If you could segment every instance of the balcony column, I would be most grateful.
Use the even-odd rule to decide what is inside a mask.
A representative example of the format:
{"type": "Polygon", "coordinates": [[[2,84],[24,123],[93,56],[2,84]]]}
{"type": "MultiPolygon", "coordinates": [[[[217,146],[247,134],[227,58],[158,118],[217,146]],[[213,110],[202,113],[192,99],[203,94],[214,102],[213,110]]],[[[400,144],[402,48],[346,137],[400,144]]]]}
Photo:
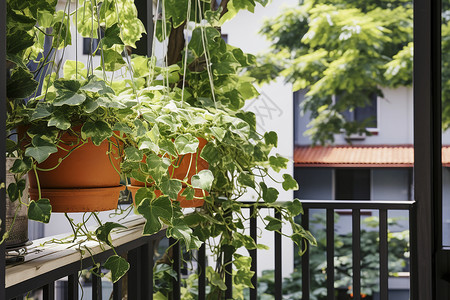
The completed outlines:
{"type": "MultiPolygon", "coordinates": [[[[6,1],[0,1],[0,183],[5,183],[6,177],[5,163],[6,139],[6,65],[6,1]]],[[[0,299],[5,299],[5,243],[0,244],[0,299]]],[[[0,219],[4,225],[5,224],[6,198],[5,188],[0,188],[0,219]]],[[[0,234],[0,238],[2,237],[5,231],[5,227],[1,225],[0,234]]]]}
{"type": "Polygon", "coordinates": [[[439,279],[436,278],[438,262],[435,258],[442,243],[442,179],[441,148],[441,28],[441,0],[415,0],[414,5],[414,73],[413,78],[414,100],[414,171],[416,208],[411,221],[412,241],[411,273],[413,277],[411,287],[411,299],[421,300],[436,299],[448,299],[448,287],[439,286],[439,279]]]}

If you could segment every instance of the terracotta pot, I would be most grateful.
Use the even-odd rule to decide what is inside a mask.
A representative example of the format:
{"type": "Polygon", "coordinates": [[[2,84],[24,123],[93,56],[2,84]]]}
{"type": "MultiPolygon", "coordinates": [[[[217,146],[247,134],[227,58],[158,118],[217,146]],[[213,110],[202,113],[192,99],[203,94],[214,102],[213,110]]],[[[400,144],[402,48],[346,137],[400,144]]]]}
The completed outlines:
{"type": "Polygon", "coordinates": [[[209,168],[209,164],[203,159],[199,157],[197,158],[198,154],[200,153],[208,142],[204,138],[198,137],[199,143],[198,149],[196,153],[191,153],[178,157],[174,165],[169,166],[169,173],[172,179],[173,178],[182,180],[187,177],[189,184],[191,181],[191,177],[199,172],[199,171],[204,170],[209,168]]]}
{"type": "MultiPolygon", "coordinates": [[[[90,139],[84,145],[77,136],[66,133],[61,137],[59,146],[65,150],[59,149],[43,162],[37,165],[40,169],[54,169],[50,171],[37,171],[41,190],[41,197],[50,199],[53,212],[87,212],[109,210],[117,208],[120,190],[125,189],[120,184],[120,175],[116,170],[120,171],[120,157],[118,147],[123,147],[123,143],[111,137],[114,144],[109,150],[109,142],[105,141],[98,146],[94,145],[90,139]],[[65,159],[68,151],[72,151],[65,159]],[[61,159],[61,163],[57,166],[61,159]]],[[[28,173],[30,185],[30,198],[38,201],[38,193],[36,177],[34,171],[28,173]]],[[[74,129],[80,131],[80,128],[74,129]]]]}
{"type": "MultiPolygon", "coordinates": [[[[38,171],[40,185],[42,189],[55,188],[88,188],[111,187],[117,187],[120,182],[120,176],[116,170],[120,170],[120,160],[118,148],[113,145],[110,155],[106,155],[109,150],[109,144],[106,140],[98,146],[94,145],[90,139],[87,143],[81,146],[82,142],[75,136],[65,133],[61,138],[62,142],[58,145],[66,150],[59,149],[58,152],[51,154],[44,162],[37,165],[41,169],[51,169],[58,165],[59,160],[65,157],[69,151],[75,149],[71,154],[64,159],[58,167],[50,171],[38,171]]],[[[29,172],[30,187],[36,188],[37,184],[34,172],[29,172]]],[[[114,144],[122,147],[123,144],[112,138],[114,144]]]]}
{"type": "MultiPolygon", "coordinates": [[[[199,171],[209,169],[209,164],[205,160],[199,157],[197,160],[198,153],[202,153],[201,152],[207,143],[206,139],[199,137],[199,145],[196,153],[191,153],[181,156],[176,160],[174,165],[170,165],[168,169],[171,178],[176,179],[182,180],[187,177],[188,181],[190,184],[192,176],[198,173],[199,171]]],[[[131,177],[131,185],[134,186],[144,187],[145,183],[137,180],[131,177]]],[[[146,162],[146,158],[144,155],[142,162],[146,162]]],[[[148,181],[147,185],[151,185],[152,183],[148,181]]]]}
{"type": "MultiPolygon", "coordinates": [[[[118,186],[114,187],[92,188],[83,189],[83,188],[48,189],[42,189],[41,192],[43,198],[47,198],[50,200],[52,207],[52,212],[63,212],[67,213],[72,212],[96,212],[116,209],[118,205],[119,194],[121,190],[124,190],[124,186],[118,186]]],[[[38,190],[35,188],[30,188],[29,193],[31,199],[38,199],[38,190]]]]}
{"type": "MultiPolygon", "coordinates": [[[[204,202],[204,198],[203,192],[205,193],[205,197],[209,195],[209,193],[200,189],[195,189],[194,196],[195,197],[191,200],[187,200],[185,196],[182,196],[183,191],[184,193],[185,188],[184,186],[178,194],[177,201],[180,202],[180,206],[183,208],[190,208],[199,207],[203,206],[204,202]]],[[[138,189],[142,187],[139,186],[128,186],[128,189],[132,192],[134,205],[135,205],[134,198],[135,200],[135,195],[138,189]]],[[[159,190],[154,190],[156,197],[159,197],[164,194],[159,190]]]]}

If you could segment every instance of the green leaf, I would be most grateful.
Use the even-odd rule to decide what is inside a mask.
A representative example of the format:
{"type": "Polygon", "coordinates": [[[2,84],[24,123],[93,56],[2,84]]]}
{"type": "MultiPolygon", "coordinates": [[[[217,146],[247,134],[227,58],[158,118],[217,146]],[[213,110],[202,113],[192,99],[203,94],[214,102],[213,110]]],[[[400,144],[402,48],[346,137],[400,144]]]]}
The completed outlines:
{"type": "Polygon", "coordinates": [[[144,199],[148,199],[152,202],[155,198],[155,194],[152,189],[143,187],[139,189],[138,189],[135,195],[135,202],[136,206],[139,206],[142,201],[144,201],[144,199]]]}
{"type": "Polygon", "coordinates": [[[250,187],[255,188],[255,180],[253,175],[252,174],[240,173],[237,179],[239,183],[245,186],[246,186],[250,187]]]}
{"type": "Polygon", "coordinates": [[[116,228],[127,228],[127,227],[121,224],[116,223],[112,222],[106,222],[106,223],[96,229],[95,234],[98,239],[99,240],[105,243],[111,247],[113,247],[110,235],[111,231],[116,228]]]}
{"type": "Polygon", "coordinates": [[[27,157],[22,158],[24,159],[19,159],[19,158],[14,161],[13,165],[10,169],[9,171],[12,173],[19,174],[24,174],[31,170],[32,166],[32,162],[31,158],[27,157]]]}
{"type": "Polygon", "coordinates": [[[33,76],[29,70],[20,67],[13,72],[10,78],[7,78],[7,88],[6,86],[7,97],[13,99],[23,99],[29,96],[34,93],[38,85],[37,81],[33,79],[33,76]]]}
{"type": "Polygon", "coordinates": [[[263,200],[267,203],[272,203],[276,201],[278,197],[279,193],[277,189],[270,187],[269,189],[264,182],[261,182],[260,184],[263,194],[263,200]]]}
{"type": "Polygon", "coordinates": [[[209,170],[202,170],[197,174],[193,175],[191,179],[192,185],[195,188],[199,188],[203,190],[210,191],[211,189],[212,184],[214,180],[214,176],[212,172],[209,170]]]}
{"type": "Polygon", "coordinates": [[[31,116],[30,121],[33,121],[39,119],[45,118],[51,115],[52,115],[52,106],[50,103],[44,102],[39,102],[33,112],[31,116]]]}
{"type": "Polygon", "coordinates": [[[86,79],[87,77],[87,70],[82,62],[78,61],[68,60],[64,63],[63,70],[64,78],[67,79],[76,80],[78,76],[81,79],[86,79]]]}
{"type": "Polygon", "coordinates": [[[149,198],[145,198],[141,203],[137,209],[140,214],[143,215],[146,220],[143,232],[144,235],[150,235],[158,232],[161,230],[162,226],[160,219],[168,220],[172,220],[172,205],[170,199],[166,196],[161,196],[154,200],[150,200],[149,198]]]}
{"type": "Polygon", "coordinates": [[[289,159],[283,157],[278,154],[275,155],[277,156],[271,156],[269,157],[269,161],[270,165],[274,171],[279,172],[283,169],[286,169],[289,161],[289,159]]]}
{"type": "Polygon", "coordinates": [[[45,198],[42,198],[37,201],[31,200],[28,209],[28,219],[38,221],[44,223],[49,223],[51,214],[52,206],[51,208],[50,200],[45,198]]]}
{"type": "Polygon", "coordinates": [[[147,166],[149,175],[157,182],[160,182],[164,175],[166,175],[169,167],[170,163],[167,158],[162,158],[155,154],[151,154],[147,156],[146,161],[147,166]]]}
{"type": "Polygon", "coordinates": [[[213,126],[209,128],[209,129],[212,135],[220,141],[222,141],[225,136],[226,132],[227,131],[222,128],[213,126]]]}
{"type": "Polygon", "coordinates": [[[298,190],[298,185],[295,179],[293,179],[291,175],[287,174],[283,174],[282,176],[284,180],[282,184],[283,189],[287,191],[290,190],[298,190]]]}
{"type": "Polygon", "coordinates": [[[169,37],[171,29],[171,24],[169,20],[166,21],[166,24],[164,29],[163,26],[162,20],[159,20],[158,18],[156,25],[156,37],[159,42],[163,42],[167,37],[169,37]],[[165,28],[165,32],[163,31],[165,28]]]}
{"type": "Polygon", "coordinates": [[[186,19],[186,13],[188,10],[188,1],[190,0],[167,0],[165,3],[166,13],[166,17],[167,19],[171,18],[173,25],[174,28],[176,28],[183,24],[186,19]]]}
{"type": "Polygon", "coordinates": [[[86,95],[70,91],[59,91],[54,101],[54,106],[61,106],[66,105],[73,106],[77,106],[83,103],[86,99],[86,95]]]}
{"type": "Polygon", "coordinates": [[[106,139],[112,136],[113,132],[111,128],[110,128],[108,124],[102,121],[97,121],[93,122],[91,121],[87,121],[83,126],[81,132],[83,140],[84,139],[91,138],[92,142],[96,145],[98,146],[106,139]]]}
{"type": "Polygon", "coordinates": [[[271,132],[266,132],[264,135],[265,144],[268,146],[272,146],[277,147],[278,137],[276,132],[270,131],[271,132]]]}
{"type": "MultiPolygon", "coordinates": [[[[170,155],[175,157],[178,155],[176,150],[175,146],[172,141],[166,140],[161,140],[159,144],[159,147],[163,150],[170,155]]],[[[202,152],[203,154],[203,151],[202,152]]]]}
{"type": "Polygon", "coordinates": [[[22,51],[34,45],[34,37],[30,35],[30,34],[23,30],[17,30],[10,34],[8,34],[8,36],[6,40],[7,49],[7,53],[10,55],[18,54],[22,51]]]}
{"type": "Polygon", "coordinates": [[[237,242],[238,240],[239,242],[239,246],[238,244],[234,245],[237,248],[241,248],[239,247],[244,246],[247,250],[251,250],[256,249],[256,244],[252,237],[247,235],[244,235],[240,233],[234,231],[233,236],[237,242]]]}
{"type": "Polygon", "coordinates": [[[153,143],[158,144],[160,136],[160,134],[159,129],[157,124],[155,124],[152,128],[147,134],[147,135],[151,140],[153,143]]]}
{"type": "Polygon", "coordinates": [[[26,186],[26,183],[25,179],[21,178],[17,183],[15,182],[10,183],[7,188],[7,191],[9,199],[13,202],[22,197],[24,191],[26,186]]]}
{"type": "Polygon", "coordinates": [[[254,288],[253,284],[252,283],[252,278],[255,273],[254,271],[238,269],[235,275],[234,276],[234,282],[237,286],[238,285],[242,284],[250,288],[254,288]]]}
{"type": "Polygon", "coordinates": [[[71,123],[66,118],[66,114],[64,114],[64,112],[60,110],[56,111],[55,111],[53,115],[50,119],[47,124],[49,127],[52,126],[54,126],[58,128],[58,129],[65,130],[69,129],[71,127],[71,123]]]}
{"type": "Polygon", "coordinates": [[[182,184],[179,180],[169,179],[163,180],[165,179],[163,179],[160,184],[161,191],[166,195],[168,195],[171,199],[175,200],[178,198],[178,194],[181,190],[182,186],[182,184]]]}
{"type": "Polygon", "coordinates": [[[178,240],[183,240],[185,244],[189,247],[191,244],[192,229],[188,227],[184,221],[184,220],[177,218],[176,217],[173,221],[172,226],[167,229],[167,236],[172,237],[178,240]]]}
{"type": "Polygon", "coordinates": [[[190,153],[195,153],[197,150],[199,144],[199,140],[197,138],[190,134],[182,134],[184,135],[179,135],[175,140],[174,144],[177,151],[179,155],[182,155],[190,153]]]}
{"type": "Polygon", "coordinates": [[[19,192],[19,190],[17,184],[14,182],[13,182],[9,184],[7,188],[7,193],[10,201],[14,202],[20,197],[19,192]]]}
{"type": "Polygon", "coordinates": [[[187,186],[183,191],[181,195],[182,196],[186,198],[186,200],[193,200],[195,195],[195,189],[189,186],[187,186]]]}
{"type": "Polygon", "coordinates": [[[304,213],[302,205],[299,199],[295,199],[291,202],[288,202],[285,206],[291,215],[295,217],[296,216],[304,213]]]}
{"type": "Polygon", "coordinates": [[[193,30],[191,39],[188,45],[188,48],[198,57],[199,57],[203,54],[205,50],[203,45],[202,36],[202,30],[203,30],[206,37],[205,45],[212,45],[214,44],[216,39],[220,37],[220,33],[215,28],[211,27],[197,27],[193,30]]]}
{"type": "Polygon", "coordinates": [[[266,216],[264,219],[269,222],[266,226],[265,229],[271,231],[281,230],[282,226],[282,221],[278,219],[274,218],[270,216],[266,216]]]}
{"type": "Polygon", "coordinates": [[[105,81],[101,80],[97,80],[95,77],[91,77],[87,84],[81,87],[80,86],[80,90],[96,93],[100,94],[98,95],[103,95],[108,93],[113,94],[114,94],[114,90],[110,87],[106,85],[105,81]]]}
{"type": "Polygon", "coordinates": [[[101,40],[102,46],[107,48],[111,48],[115,45],[123,45],[123,41],[120,37],[120,28],[116,22],[115,24],[114,24],[110,27],[106,29],[104,37],[101,40]]]}
{"type": "Polygon", "coordinates": [[[123,59],[122,55],[113,50],[109,49],[105,50],[103,50],[103,54],[101,58],[102,62],[101,60],[102,65],[106,71],[112,71],[110,72],[116,71],[123,67],[126,63],[123,59]]]}
{"type": "Polygon", "coordinates": [[[138,162],[142,161],[143,157],[143,153],[134,147],[131,147],[131,146],[124,149],[125,155],[128,160],[138,162]]]}
{"type": "Polygon", "coordinates": [[[219,152],[218,152],[213,143],[207,143],[201,152],[200,157],[205,160],[211,165],[214,164],[220,160],[219,152]]]}
{"type": "Polygon", "coordinates": [[[104,264],[103,267],[111,271],[111,279],[113,283],[117,282],[120,278],[126,274],[130,267],[129,263],[123,258],[117,255],[113,255],[108,258],[104,264]]]}
{"type": "Polygon", "coordinates": [[[215,272],[213,268],[210,266],[209,265],[206,269],[206,276],[208,280],[212,285],[216,286],[221,290],[225,291],[227,288],[227,287],[224,282],[219,273],[215,272]]]}
{"type": "Polygon", "coordinates": [[[37,135],[33,137],[32,142],[32,146],[26,148],[25,153],[26,156],[32,157],[39,163],[41,163],[47,159],[52,153],[56,153],[58,150],[56,146],[48,141],[41,138],[42,137],[37,135]]]}

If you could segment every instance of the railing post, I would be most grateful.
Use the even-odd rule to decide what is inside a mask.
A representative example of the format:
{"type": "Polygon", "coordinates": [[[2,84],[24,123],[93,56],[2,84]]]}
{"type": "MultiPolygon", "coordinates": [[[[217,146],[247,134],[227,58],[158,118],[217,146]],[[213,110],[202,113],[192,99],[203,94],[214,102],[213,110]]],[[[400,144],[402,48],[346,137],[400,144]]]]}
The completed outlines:
{"type": "MultiPolygon", "coordinates": [[[[302,300],[309,300],[310,298],[310,274],[309,257],[309,253],[310,249],[309,245],[306,245],[306,250],[302,257],[301,261],[302,263],[302,300]]],[[[305,230],[309,230],[309,209],[305,207],[304,208],[304,213],[301,218],[301,225],[305,230]]],[[[298,245],[301,247],[304,245],[298,245]]]]}
{"type": "Polygon", "coordinates": [[[361,218],[360,209],[353,209],[352,212],[352,259],[353,281],[353,299],[357,300],[361,300],[361,252],[360,254],[361,244],[360,233],[361,227],[360,222],[361,224],[361,218]]]}
{"type": "Polygon", "coordinates": [[[43,300],[51,300],[55,299],[55,283],[53,282],[51,282],[43,286],[43,300]]]}
{"type": "MultiPolygon", "coordinates": [[[[251,280],[251,282],[254,287],[253,289],[250,289],[250,300],[256,300],[257,298],[257,290],[258,292],[257,285],[257,249],[252,249],[254,250],[249,250],[249,253],[252,260],[251,265],[251,271],[255,272],[251,280]]],[[[250,234],[251,238],[255,241],[255,245],[257,242],[257,219],[254,215],[255,206],[250,206],[249,210],[250,218],[250,234]]]]}
{"type": "MultiPolygon", "coordinates": [[[[380,272],[379,277],[380,283],[380,299],[388,300],[388,279],[389,275],[388,270],[388,230],[387,209],[380,209],[379,216],[379,254],[380,272]]],[[[411,233],[411,227],[410,230],[411,233]]]]}
{"type": "MultiPolygon", "coordinates": [[[[92,299],[95,300],[101,300],[102,298],[102,283],[101,278],[94,274],[92,274],[92,299]]],[[[94,273],[98,273],[101,271],[98,269],[94,269],[93,271],[94,273]]]]}
{"type": "Polygon", "coordinates": [[[203,243],[198,252],[198,268],[197,273],[198,271],[198,300],[205,300],[206,298],[206,289],[205,291],[206,285],[206,248],[205,243],[203,243]]]}
{"type": "MultiPolygon", "coordinates": [[[[275,299],[277,300],[281,300],[282,298],[282,255],[283,257],[282,250],[282,238],[281,234],[275,231],[275,237],[274,235],[275,243],[275,299]]],[[[281,212],[277,211],[275,213],[275,218],[279,220],[281,220],[281,212]]]]}
{"type": "Polygon", "coordinates": [[[68,276],[68,299],[71,300],[78,300],[78,272],[68,276]]]}
{"type": "Polygon", "coordinates": [[[172,250],[172,255],[173,263],[172,267],[176,274],[177,274],[176,279],[174,277],[172,280],[172,295],[173,299],[180,299],[180,294],[181,296],[180,289],[181,282],[180,265],[180,243],[176,240],[170,237],[169,242],[170,246],[172,250]]]}
{"type": "Polygon", "coordinates": [[[334,300],[334,282],[335,278],[334,273],[334,219],[334,209],[326,209],[326,233],[327,239],[326,244],[327,252],[326,250],[327,260],[327,267],[326,271],[327,275],[327,300],[334,300]]]}

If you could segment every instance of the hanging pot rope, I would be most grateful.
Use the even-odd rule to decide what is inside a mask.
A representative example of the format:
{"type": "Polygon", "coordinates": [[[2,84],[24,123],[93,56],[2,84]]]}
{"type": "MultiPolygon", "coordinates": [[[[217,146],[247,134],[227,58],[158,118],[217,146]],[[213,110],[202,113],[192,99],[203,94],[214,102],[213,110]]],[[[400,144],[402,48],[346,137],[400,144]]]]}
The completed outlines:
{"type": "MultiPolygon", "coordinates": [[[[205,61],[211,90],[211,94],[214,102],[215,107],[217,110],[217,103],[215,98],[214,85],[213,79],[210,62],[210,55],[206,37],[206,35],[204,27],[203,20],[201,20],[199,25],[200,27],[201,32],[202,44],[204,49],[205,61]]],[[[199,9],[201,5],[200,0],[197,0],[199,9]]]]}
{"type": "Polygon", "coordinates": [[[185,46],[185,52],[183,64],[183,72],[182,89],[181,100],[183,106],[184,100],[184,96],[185,82],[187,65],[188,47],[189,26],[190,18],[191,4],[191,0],[189,0],[188,3],[187,15],[186,20],[186,27],[185,46]]]}

